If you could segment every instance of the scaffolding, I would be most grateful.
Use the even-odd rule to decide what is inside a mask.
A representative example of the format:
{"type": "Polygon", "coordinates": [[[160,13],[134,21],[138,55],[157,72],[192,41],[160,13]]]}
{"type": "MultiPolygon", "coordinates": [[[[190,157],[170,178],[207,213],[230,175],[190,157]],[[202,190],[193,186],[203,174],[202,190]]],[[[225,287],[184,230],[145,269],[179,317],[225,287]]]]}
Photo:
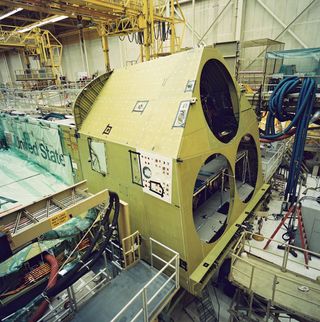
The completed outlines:
{"type": "Polygon", "coordinates": [[[0,25],[0,47],[7,48],[18,48],[23,55],[24,61],[26,68],[23,70],[16,71],[16,80],[21,81],[36,82],[40,81],[47,86],[49,81],[55,83],[59,83],[59,78],[62,54],[62,45],[54,35],[50,31],[37,28],[34,28],[26,32],[21,32],[22,28],[16,26],[0,25]],[[30,57],[36,58],[39,62],[38,68],[34,69],[30,69],[30,57]]]}
{"type": "Polygon", "coordinates": [[[266,238],[260,235],[264,241],[269,241],[273,244],[267,250],[261,249],[252,238],[256,234],[244,231],[242,234],[232,252],[231,269],[229,277],[230,281],[242,290],[237,292],[233,301],[230,312],[232,317],[231,321],[279,321],[279,316],[284,313],[287,316],[310,321],[319,321],[320,311],[320,287],[317,278],[320,271],[317,261],[319,254],[308,250],[308,256],[312,257],[314,263],[306,268],[304,262],[303,256],[292,259],[290,255],[292,250],[300,254],[306,251],[301,248],[291,245],[284,245],[284,252],[278,250],[278,245],[283,245],[283,242],[266,238]]]}
{"type": "Polygon", "coordinates": [[[21,87],[4,87],[0,88],[0,110],[7,112],[15,111],[16,113],[38,115],[54,112],[64,114],[72,115],[72,108],[73,104],[81,90],[90,82],[88,81],[80,81],[78,82],[69,82],[65,84],[53,85],[47,87],[43,89],[37,88],[33,90],[27,90],[21,87]]]}

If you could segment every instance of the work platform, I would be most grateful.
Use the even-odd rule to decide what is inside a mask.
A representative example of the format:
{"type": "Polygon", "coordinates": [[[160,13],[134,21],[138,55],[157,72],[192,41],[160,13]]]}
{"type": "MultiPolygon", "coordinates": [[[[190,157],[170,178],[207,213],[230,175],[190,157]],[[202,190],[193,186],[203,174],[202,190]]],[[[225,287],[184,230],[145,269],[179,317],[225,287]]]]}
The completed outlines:
{"type": "MultiPolygon", "coordinates": [[[[283,309],[289,314],[303,318],[309,321],[319,321],[320,313],[320,269],[318,255],[310,251],[309,254],[312,258],[309,267],[305,267],[303,260],[303,253],[296,247],[292,246],[290,247],[298,253],[298,260],[294,259],[290,254],[288,249],[277,252],[275,250],[279,244],[284,244],[274,240],[270,243],[276,246],[262,251],[262,248],[268,240],[267,238],[260,242],[252,240],[252,233],[244,232],[234,249],[232,256],[232,261],[231,270],[229,278],[233,283],[245,291],[252,298],[256,294],[267,303],[267,315],[270,314],[269,310],[273,307],[277,307],[283,309]],[[257,247],[256,243],[263,245],[261,248],[257,247]],[[308,271],[308,276],[304,273],[308,271]]],[[[250,308],[249,313],[254,309],[250,308]]]]}
{"type": "Polygon", "coordinates": [[[140,232],[136,232],[123,240],[123,244],[128,245],[128,251],[123,250],[125,255],[131,255],[132,263],[124,268],[103,256],[105,263],[91,270],[73,285],[58,295],[52,303],[50,309],[38,322],[72,320],[78,322],[86,322],[92,320],[96,322],[114,321],[150,321],[156,317],[169,302],[179,289],[179,254],[161,243],[152,238],[142,240],[150,244],[150,265],[140,259],[140,245],[136,243],[140,232]]]}
{"type": "MultiPolygon", "coordinates": [[[[44,233],[66,222],[70,219],[76,216],[84,216],[87,210],[105,202],[108,197],[108,192],[104,190],[94,195],[89,194],[87,191],[86,180],[63,189],[38,200],[34,200],[24,205],[17,202],[13,204],[12,208],[5,211],[0,212],[0,225],[5,232],[10,236],[10,241],[12,250],[16,249],[20,247],[44,233]]],[[[27,184],[25,188],[31,188],[27,184]]],[[[36,181],[34,186],[37,187],[36,181]]]]}
{"type": "Polygon", "coordinates": [[[145,286],[147,298],[153,300],[147,305],[148,317],[150,318],[154,316],[173,295],[176,290],[176,286],[174,280],[168,280],[168,276],[164,274],[160,274],[156,276],[159,271],[140,260],[139,262],[127,270],[122,272],[94,297],[91,298],[76,314],[73,321],[80,322],[86,322],[93,318],[95,322],[116,321],[144,321],[144,316],[143,312],[139,312],[143,306],[143,297],[141,296],[134,298],[138,290],[142,290],[145,286]],[[121,315],[117,314],[133,299],[133,301],[121,315]],[[156,293],[167,280],[168,282],[162,290],[157,295],[156,293]],[[149,283],[154,277],[156,277],[149,285],[149,283]]]}

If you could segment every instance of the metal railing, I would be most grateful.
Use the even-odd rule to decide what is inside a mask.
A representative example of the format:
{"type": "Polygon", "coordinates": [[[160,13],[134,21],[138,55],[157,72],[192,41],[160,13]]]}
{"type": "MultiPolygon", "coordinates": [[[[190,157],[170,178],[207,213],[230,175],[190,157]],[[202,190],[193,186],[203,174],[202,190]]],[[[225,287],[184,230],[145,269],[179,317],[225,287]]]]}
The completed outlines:
{"type": "Polygon", "coordinates": [[[278,146],[277,150],[276,148],[271,150],[267,148],[266,151],[267,154],[274,152],[272,156],[269,158],[262,158],[262,171],[264,176],[265,182],[269,182],[269,181],[272,177],[280,165],[284,155],[293,142],[293,137],[292,137],[282,142],[277,142],[278,146]]]}
{"type": "Polygon", "coordinates": [[[263,82],[264,75],[263,71],[239,71],[238,74],[238,82],[244,84],[249,85],[252,90],[254,91],[258,90],[263,82]]]}
{"type": "MultiPolygon", "coordinates": [[[[36,322],[43,322],[48,321],[53,322],[58,321],[62,321],[68,317],[68,318],[73,315],[77,312],[79,307],[89,300],[94,295],[99,292],[100,288],[110,283],[111,280],[115,277],[114,270],[108,264],[105,253],[103,253],[105,265],[97,274],[92,274],[92,276],[88,276],[87,274],[83,277],[75,284],[66,289],[66,291],[61,292],[58,297],[49,303],[48,311],[36,322]]],[[[3,321],[10,321],[12,316],[16,313],[12,313],[12,314],[3,319],[3,321]]]]}
{"type": "Polygon", "coordinates": [[[25,90],[21,88],[14,88],[6,87],[0,88],[0,109],[7,110],[13,109],[17,111],[26,112],[33,112],[40,111],[44,113],[54,111],[72,114],[72,105],[81,90],[88,82],[84,81],[81,82],[74,82],[56,86],[50,86],[42,90],[25,90]]]}
{"type": "Polygon", "coordinates": [[[56,75],[53,72],[52,68],[43,68],[39,69],[35,69],[17,70],[15,72],[17,82],[18,81],[38,80],[52,80],[56,79],[56,75]]]}
{"type": "Polygon", "coordinates": [[[38,322],[47,321],[61,321],[70,315],[78,311],[78,308],[94,295],[98,292],[101,287],[107,285],[112,279],[114,275],[109,272],[109,268],[106,266],[105,268],[100,270],[97,274],[93,274],[92,277],[85,279],[81,277],[80,282],[81,287],[79,287],[76,291],[74,286],[70,286],[65,292],[60,295],[61,300],[55,305],[50,304],[48,312],[39,319],[38,322]],[[90,285],[95,282],[94,286],[90,285]],[[86,289],[88,291],[83,291],[86,289]]]}
{"type": "MultiPolygon", "coordinates": [[[[299,247],[292,245],[286,244],[283,252],[280,253],[272,251],[269,245],[268,249],[262,249],[249,242],[253,235],[255,235],[263,237],[265,242],[271,240],[270,245],[273,243],[279,245],[283,245],[283,241],[280,241],[263,236],[256,233],[245,231],[240,238],[234,248],[233,255],[239,257],[241,252],[245,250],[249,253],[251,253],[252,249],[256,249],[260,251],[274,255],[282,259],[281,271],[285,272],[288,270],[287,266],[288,262],[289,254],[292,250],[295,251],[302,252],[302,253],[306,252],[308,256],[313,256],[320,257],[320,254],[312,251],[303,249],[299,247]]],[[[290,262],[297,264],[302,267],[305,267],[305,263],[292,259],[290,259],[290,262]]],[[[308,269],[313,269],[319,272],[320,277],[320,267],[314,267],[308,264],[308,269]]],[[[307,276],[299,274],[304,278],[307,276]]],[[[292,273],[300,274],[296,272],[292,273]]]]}
{"type": "MultiPolygon", "coordinates": [[[[131,321],[135,321],[140,317],[146,322],[152,316],[158,313],[179,288],[179,254],[173,250],[150,237],[150,245],[151,267],[154,267],[153,260],[157,259],[165,265],[155,274],[143,288],[139,290],[136,294],[111,321],[119,321],[120,318],[135,301],[140,299],[142,304],[139,310],[131,321]],[[150,305],[171,281],[174,281],[174,285],[167,288],[167,291],[154,310],[150,310],[150,305]],[[162,252],[167,251],[172,257],[167,261],[153,252],[154,246],[160,247],[162,252]],[[152,296],[148,297],[148,289],[154,283],[160,284],[164,276],[166,276],[162,284],[152,296]],[[173,271],[170,275],[165,275],[165,270],[170,269],[173,271]]],[[[123,270],[115,261],[109,262],[107,259],[106,251],[103,254],[105,266],[96,274],[89,275],[87,274],[83,277],[75,284],[71,286],[65,291],[59,294],[59,297],[55,299],[49,305],[48,312],[39,319],[38,322],[53,321],[61,321],[70,316],[74,315],[79,309],[86,302],[99,291],[101,287],[105,286],[123,270]]],[[[12,315],[5,317],[4,321],[9,320],[12,315]]],[[[128,238],[136,236],[135,233],[128,238]]]]}
{"type": "MultiPolygon", "coordinates": [[[[235,271],[247,277],[248,281],[247,287],[249,294],[253,292],[253,285],[256,274],[260,276],[264,274],[273,274],[273,282],[271,286],[270,299],[273,303],[277,303],[277,295],[280,293],[284,294],[288,297],[298,298],[302,303],[306,302],[319,307],[319,301],[315,302],[306,297],[304,292],[301,292],[301,296],[298,296],[297,293],[290,292],[288,287],[286,290],[282,289],[279,289],[280,285],[279,281],[285,281],[288,283],[293,283],[296,289],[301,286],[301,282],[289,276],[285,276],[283,273],[287,272],[287,271],[311,281],[311,279],[297,272],[288,269],[288,261],[296,264],[305,267],[305,264],[292,259],[289,260],[289,255],[292,250],[302,252],[306,251],[308,256],[320,256],[320,254],[291,245],[285,245],[284,251],[280,254],[269,250],[263,250],[260,248],[255,246],[250,243],[250,239],[254,235],[260,235],[250,232],[244,232],[233,249],[231,261],[231,271],[230,275],[233,280],[233,272],[235,271]],[[277,265],[273,260],[272,264],[278,266],[282,273],[274,271],[271,271],[262,265],[258,265],[241,256],[241,252],[245,251],[251,253],[253,249],[256,249],[272,255],[281,258],[281,265],[277,265]],[[236,263],[240,261],[244,263],[250,267],[250,274],[237,268],[236,263]]],[[[309,292],[316,294],[316,298],[320,299],[320,289],[312,286],[308,283],[309,292]]],[[[271,240],[271,243],[275,243],[278,245],[283,245],[283,242],[264,237],[264,241],[271,240]]],[[[312,266],[308,264],[308,268],[317,271],[320,277],[320,268],[312,266]]],[[[316,281],[313,282],[317,285],[316,281]]],[[[282,302],[277,304],[283,304],[282,302]]]]}
{"type": "MultiPolygon", "coordinates": [[[[174,288],[169,290],[167,296],[171,293],[172,297],[179,288],[179,254],[173,250],[152,238],[150,238],[150,253],[151,267],[154,267],[154,259],[156,259],[163,263],[164,265],[152,279],[142,288],[136,294],[110,322],[120,321],[121,317],[139,298],[142,302],[141,308],[135,315],[130,321],[135,321],[142,316],[144,322],[147,322],[157,312],[152,312],[150,309],[150,305],[160,293],[166,287],[170,281],[175,280],[174,288]],[[160,276],[164,276],[165,271],[171,268],[174,272],[168,276],[166,274],[167,279],[149,299],[148,295],[148,288],[154,283],[160,279],[160,276]],[[162,251],[166,251],[172,254],[172,256],[168,261],[153,252],[155,245],[159,246],[162,250],[162,251]]],[[[166,299],[164,298],[162,301],[166,299]]]]}

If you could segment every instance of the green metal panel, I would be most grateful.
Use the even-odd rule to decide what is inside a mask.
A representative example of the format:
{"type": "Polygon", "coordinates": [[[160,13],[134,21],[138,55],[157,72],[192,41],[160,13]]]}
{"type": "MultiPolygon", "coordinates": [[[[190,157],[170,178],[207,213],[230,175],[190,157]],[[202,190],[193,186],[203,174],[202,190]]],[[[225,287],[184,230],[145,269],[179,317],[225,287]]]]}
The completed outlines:
{"type": "MultiPolygon", "coordinates": [[[[239,122],[237,133],[230,142],[224,143],[218,140],[209,128],[201,105],[200,88],[200,80],[203,67],[208,60],[214,59],[224,64],[222,56],[213,48],[202,48],[188,51],[114,71],[101,90],[85,118],[78,124],[80,136],[79,145],[83,175],[88,181],[89,189],[93,192],[108,188],[119,193],[121,199],[129,203],[132,230],[138,229],[145,238],[152,237],[167,245],[178,252],[181,258],[187,265],[187,269],[181,269],[181,285],[194,293],[194,282],[199,279],[199,274],[192,282],[191,277],[208,254],[221,254],[221,247],[216,247],[217,243],[226,245],[234,233],[235,225],[245,219],[242,214],[247,204],[241,201],[233,181],[237,151],[241,138],[246,134],[250,134],[256,143],[258,156],[260,161],[257,121],[253,110],[233,79],[227,85],[231,88],[235,85],[235,90],[230,92],[233,104],[239,106],[238,116],[239,122]],[[194,187],[198,173],[205,160],[214,153],[222,153],[231,165],[231,205],[227,219],[227,228],[218,241],[210,244],[201,241],[194,226],[192,204],[194,187]],[[108,172],[105,176],[91,169],[87,138],[105,142],[105,150],[108,172]],[[144,172],[149,161],[153,173],[158,171],[157,178],[161,178],[161,187],[165,187],[163,194],[158,184],[146,179],[149,174],[144,172]],[[183,127],[180,122],[186,114],[186,121],[183,127]],[[155,192],[149,192],[153,183],[155,192]],[[140,164],[133,157],[140,158],[140,164]],[[194,90],[189,90],[194,82],[194,90]]],[[[255,195],[262,186],[261,163],[259,161],[255,195]]],[[[143,245],[146,251],[149,245],[143,245]]]]}

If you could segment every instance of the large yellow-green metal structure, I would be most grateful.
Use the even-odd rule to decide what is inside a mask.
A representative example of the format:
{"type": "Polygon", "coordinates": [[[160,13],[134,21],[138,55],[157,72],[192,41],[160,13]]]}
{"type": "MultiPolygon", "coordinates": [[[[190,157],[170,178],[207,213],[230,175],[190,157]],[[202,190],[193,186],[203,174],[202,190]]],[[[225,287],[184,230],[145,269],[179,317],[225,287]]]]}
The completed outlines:
{"type": "MultiPolygon", "coordinates": [[[[262,179],[258,135],[258,127],[254,111],[225,66],[222,56],[214,48],[199,48],[117,70],[110,74],[106,74],[95,80],[78,96],[74,108],[79,137],[78,141],[84,178],[88,180],[89,189],[94,192],[107,188],[117,192],[122,200],[129,203],[131,227],[132,231],[138,230],[144,238],[152,237],[167,245],[178,252],[182,260],[180,267],[181,285],[193,293],[197,293],[212,270],[215,261],[233,237],[239,226],[257,204],[265,190],[262,179]],[[200,237],[196,229],[194,218],[195,206],[195,186],[201,168],[211,160],[218,160],[222,154],[226,159],[224,174],[218,178],[218,184],[228,179],[228,183],[223,190],[229,193],[229,204],[225,222],[221,223],[215,238],[207,241],[200,237]],[[253,190],[246,200],[239,195],[236,172],[239,155],[239,145],[244,143],[250,146],[246,157],[255,155],[255,165],[251,167],[251,186],[253,190]],[[209,115],[205,113],[209,99],[216,110],[209,115]],[[225,127],[232,113],[232,125],[225,127]]],[[[215,188],[215,181],[208,181],[206,188],[212,192],[215,188]]],[[[142,246],[146,251],[149,246],[142,241],[142,246]]]]}

